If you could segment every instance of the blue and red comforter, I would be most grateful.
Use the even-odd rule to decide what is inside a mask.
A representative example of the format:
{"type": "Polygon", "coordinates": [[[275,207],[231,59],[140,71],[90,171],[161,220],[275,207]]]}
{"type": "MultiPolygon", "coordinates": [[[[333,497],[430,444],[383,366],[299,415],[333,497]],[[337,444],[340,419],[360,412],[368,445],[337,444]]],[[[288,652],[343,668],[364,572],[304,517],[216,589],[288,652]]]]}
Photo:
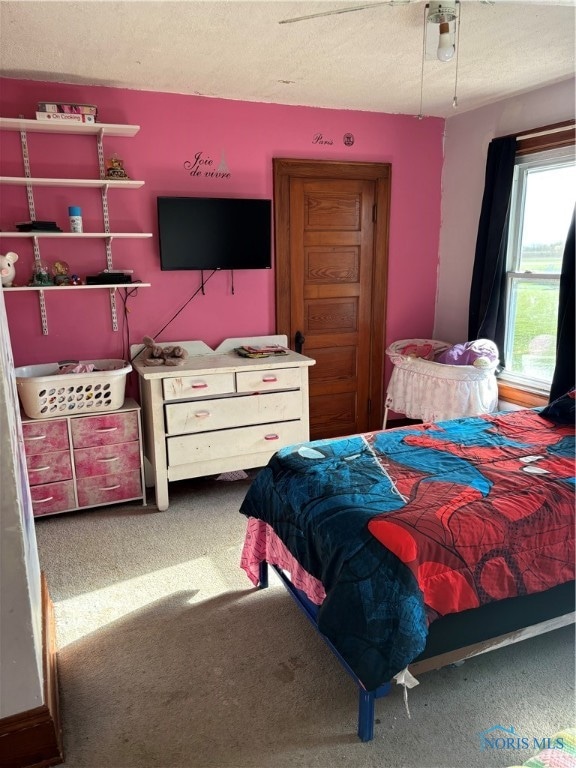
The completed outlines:
{"type": "Polygon", "coordinates": [[[253,481],[240,512],[267,521],[306,571],[322,581],[327,594],[318,614],[318,629],[329,638],[369,691],[375,689],[413,661],[424,650],[429,622],[437,617],[508,597],[539,592],[574,579],[575,433],[574,426],[555,426],[531,409],[294,445],[279,451],[253,481]]]}

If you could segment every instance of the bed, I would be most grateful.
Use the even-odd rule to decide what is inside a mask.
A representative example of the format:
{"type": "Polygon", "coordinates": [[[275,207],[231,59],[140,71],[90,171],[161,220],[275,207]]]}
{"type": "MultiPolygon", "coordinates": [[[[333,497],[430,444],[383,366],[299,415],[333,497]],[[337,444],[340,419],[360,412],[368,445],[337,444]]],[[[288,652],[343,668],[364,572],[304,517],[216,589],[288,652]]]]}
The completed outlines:
{"type": "Polygon", "coordinates": [[[373,737],[375,700],[388,692],[393,679],[411,687],[411,675],[464,659],[493,648],[563,626],[574,620],[574,544],[575,432],[572,414],[564,424],[540,409],[524,409],[294,445],[279,451],[254,479],[239,511],[248,518],[241,566],[255,585],[267,586],[267,567],[272,565],[296,601],[357,684],[359,691],[358,735],[365,742],[373,737]]]}

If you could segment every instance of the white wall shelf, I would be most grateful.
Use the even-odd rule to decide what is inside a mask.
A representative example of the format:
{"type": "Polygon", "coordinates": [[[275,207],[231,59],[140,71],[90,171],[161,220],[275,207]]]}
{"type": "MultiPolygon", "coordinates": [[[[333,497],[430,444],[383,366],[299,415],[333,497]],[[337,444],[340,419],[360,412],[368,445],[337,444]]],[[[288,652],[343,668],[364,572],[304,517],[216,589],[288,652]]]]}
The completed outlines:
{"type": "Polygon", "coordinates": [[[9,177],[1,176],[0,183],[8,185],[29,186],[46,186],[69,187],[101,188],[106,187],[110,189],[137,189],[144,185],[145,181],[127,179],[123,180],[103,179],[73,179],[53,178],[31,177],[9,177]]]}
{"type": "Polygon", "coordinates": [[[121,239],[138,238],[151,238],[153,233],[122,232],[86,232],[80,233],[44,231],[38,230],[39,231],[27,232],[0,231],[0,238],[15,238],[19,239],[32,238],[48,238],[83,239],[91,238],[94,239],[112,239],[117,238],[121,239]]]}
{"type": "MultiPolygon", "coordinates": [[[[128,179],[107,179],[106,174],[103,143],[103,136],[132,137],[138,133],[141,126],[98,123],[90,124],[72,122],[0,117],[0,130],[19,132],[25,173],[24,177],[0,176],[0,184],[26,187],[30,221],[37,220],[33,191],[33,187],[79,187],[100,189],[105,232],[85,232],[81,233],[37,231],[31,232],[0,232],[0,238],[33,239],[35,265],[39,265],[41,261],[39,240],[54,238],[91,239],[99,238],[105,241],[107,270],[113,270],[111,242],[115,238],[151,238],[153,233],[130,232],[116,233],[111,231],[108,207],[108,193],[110,189],[138,189],[144,185],[143,181],[128,179]],[[74,134],[96,137],[100,179],[92,179],[35,177],[31,175],[27,138],[28,133],[74,134]]],[[[150,283],[122,283],[118,284],[69,286],[23,286],[3,289],[10,291],[36,291],[38,296],[43,335],[48,335],[48,325],[45,301],[45,291],[63,292],[73,290],[91,289],[108,290],[110,298],[110,306],[113,332],[119,330],[115,295],[118,288],[150,287],[150,283]]]]}
{"type": "Polygon", "coordinates": [[[130,283],[107,284],[68,286],[62,285],[58,286],[54,285],[36,286],[4,287],[2,290],[12,292],[21,291],[37,291],[41,292],[48,291],[57,291],[61,292],[91,289],[108,290],[115,290],[119,288],[141,288],[151,287],[150,283],[131,282],[130,283]]]}
{"type": "Polygon", "coordinates": [[[134,125],[109,124],[101,123],[88,124],[80,123],[54,122],[20,118],[6,118],[0,117],[0,130],[7,130],[33,132],[46,132],[70,134],[84,134],[131,137],[138,133],[140,126],[134,125]]]}

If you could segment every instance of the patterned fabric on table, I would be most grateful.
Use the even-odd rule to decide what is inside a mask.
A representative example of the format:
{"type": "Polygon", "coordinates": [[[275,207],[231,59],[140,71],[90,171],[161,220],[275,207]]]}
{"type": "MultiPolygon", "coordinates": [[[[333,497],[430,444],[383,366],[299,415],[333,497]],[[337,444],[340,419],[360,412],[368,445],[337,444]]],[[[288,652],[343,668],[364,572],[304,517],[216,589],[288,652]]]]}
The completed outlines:
{"type": "Polygon", "coordinates": [[[318,629],[331,641],[368,690],[373,690],[410,664],[424,650],[430,618],[512,596],[538,592],[574,579],[574,427],[550,424],[534,410],[524,410],[295,445],[280,450],[253,481],[240,512],[268,523],[304,569],[323,584],[327,596],[318,613],[318,629]]]}

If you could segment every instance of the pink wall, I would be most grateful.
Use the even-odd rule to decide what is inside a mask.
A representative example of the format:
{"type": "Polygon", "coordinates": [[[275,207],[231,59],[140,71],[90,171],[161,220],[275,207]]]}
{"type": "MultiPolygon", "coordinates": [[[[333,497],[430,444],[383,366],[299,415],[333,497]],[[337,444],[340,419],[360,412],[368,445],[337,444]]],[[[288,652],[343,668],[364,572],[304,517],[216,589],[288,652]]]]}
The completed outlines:
{"type": "MultiPolygon", "coordinates": [[[[138,124],[142,130],[133,138],[104,137],[104,155],[120,154],[130,177],[146,181],[140,190],[110,190],[109,199],[111,230],[153,232],[151,240],[113,240],[114,267],[134,269],[134,278],[153,284],[128,301],[128,325],[122,324],[122,301],[118,300],[121,331],[112,332],[107,291],[100,290],[46,294],[49,334],[43,337],[36,292],[5,293],[16,366],[74,358],[125,357],[128,327],[131,343],[139,343],[146,333],[161,341],[199,339],[213,347],[226,337],[275,332],[274,270],[235,272],[235,295],[231,293],[229,272],[216,273],[206,287],[206,295],[198,294],[160,335],[160,330],[200,286],[199,272],[160,272],[156,215],[157,195],[273,197],[272,158],[279,157],[392,163],[392,177],[389,282],[386,340],[432,335],[437,276],[444,120],[406,116],[254,103],[171,94],[0,79],[0,115],[33,118],[37,100],[73,101],[98,104],[100,122],[138,124]],[[199,152],[218,166],[223,156],[230,171],[230,178],[191,177],[183,165],[199,152]],[[344,146],[343,134],[354,134],[354,146],[344,146]],[[313,143],[313,137],[319,133],[332,144],[313,143]]],[[[96,138],[28,133],[28,141],[32,176],[97,178],[96,138]]],[[[35,187],[36,218],[54,220],[67,232],[67,205],[82,206],[85,231],[103,231],[99,190],[35,187]]],[[[103,240],[73,242],[57,239],[40,241],[42,259],[49,264],[63,258],[81,276],[101,271],[106,265],[103,240]]],[[[3,185],[0,192],[0,229],[13,229],[15,222],[29,219],[25,187],[3,185]]],[[[18,132],[0,132],[0,175],[24,175],[18,132]]],[[[1,239],[0,252],[18,251],[17,280],[26,285],[33,262],[32,241],[1,239]]]]}

